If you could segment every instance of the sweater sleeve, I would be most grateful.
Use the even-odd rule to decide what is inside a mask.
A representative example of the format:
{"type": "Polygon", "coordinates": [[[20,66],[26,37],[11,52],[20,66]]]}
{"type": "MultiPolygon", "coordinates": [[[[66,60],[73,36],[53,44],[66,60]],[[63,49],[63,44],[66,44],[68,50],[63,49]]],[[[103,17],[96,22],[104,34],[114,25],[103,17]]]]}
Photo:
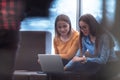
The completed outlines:
{"type": "Polygon", "coordinates": [[[58,54],[57,46],[57,42],[56,38],[57,40],[56,36],[53,41],[54,49],[55,54],[58,54]]]}

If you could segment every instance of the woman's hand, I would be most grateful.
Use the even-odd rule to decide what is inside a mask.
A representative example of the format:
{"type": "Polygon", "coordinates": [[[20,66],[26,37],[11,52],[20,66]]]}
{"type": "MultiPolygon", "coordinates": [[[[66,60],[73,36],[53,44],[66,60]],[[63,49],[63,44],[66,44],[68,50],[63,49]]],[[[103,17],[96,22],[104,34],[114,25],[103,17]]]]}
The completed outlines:
{"type": "Polygon", "coordinates": [[[38,58],[37,62],[40,64],[40,60],[38,58]]]}
{"type": "Polygon", "coordinates": [[[75,62],[81,61],[79,62],[83,61],[83,58],[81,57],[76,56],[74,57],[73,57],[72,61],[75,62]]]}
{"type": "Polygon", "coordinates": [[[86,63],[86,57],[84,56],[82,57],[83,59],[81,63],[86,63]]]}
{"type": "Polygon", "coordinates": [[[64,70],[67,70],[67,67],[64,67],[64,70]]]}
{"type": "Polygon", "coordinates": [[[74,62],[78,62],[78,61],[82,63],[85,63],[86,61],[86,57],[85,56],[81,57],[76,56],[74,57],[73,57],[72,61],[74,62]]]}

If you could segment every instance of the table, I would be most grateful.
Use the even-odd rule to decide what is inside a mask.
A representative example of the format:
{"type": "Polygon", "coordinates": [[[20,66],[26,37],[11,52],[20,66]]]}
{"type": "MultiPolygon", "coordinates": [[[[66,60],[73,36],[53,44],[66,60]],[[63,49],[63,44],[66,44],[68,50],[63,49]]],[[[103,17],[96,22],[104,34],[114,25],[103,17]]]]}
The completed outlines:
{"type": "Polygon", "coordinates": [[[16,70],[14,73],[14,77],[13,75],[14,80],[47,80],[47,74],[46,74],[42,72],[40,74],[40,71],[38,75],[37,71],[32,71],[20,70],[16,70]]]}

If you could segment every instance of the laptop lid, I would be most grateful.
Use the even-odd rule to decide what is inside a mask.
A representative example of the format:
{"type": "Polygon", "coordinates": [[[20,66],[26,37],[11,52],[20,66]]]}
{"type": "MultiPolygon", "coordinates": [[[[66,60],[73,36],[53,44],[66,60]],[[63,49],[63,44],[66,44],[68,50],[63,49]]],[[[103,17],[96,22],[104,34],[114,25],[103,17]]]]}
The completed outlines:
{"type": "Polygon", "coordinates": [[[42,71],[46,73],[63,73],[64,72],[64,68],[61,57],[58,55],[44,54],[38,54],[38,58],[39,58],[42,71]]]}

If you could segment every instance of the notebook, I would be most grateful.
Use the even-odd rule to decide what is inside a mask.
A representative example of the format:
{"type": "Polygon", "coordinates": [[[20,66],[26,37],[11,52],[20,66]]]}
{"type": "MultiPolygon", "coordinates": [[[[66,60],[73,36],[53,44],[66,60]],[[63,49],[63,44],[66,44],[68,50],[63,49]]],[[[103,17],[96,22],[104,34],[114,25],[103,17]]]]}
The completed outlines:
{"type": "Polygon", "coordinates": [[[63,73],[64,72],[64,68],[61,57],[58,55],[44,54],[38,54],[38,59],[40,60],[40,64],[42,72],[49,73],[63,73]]]}

